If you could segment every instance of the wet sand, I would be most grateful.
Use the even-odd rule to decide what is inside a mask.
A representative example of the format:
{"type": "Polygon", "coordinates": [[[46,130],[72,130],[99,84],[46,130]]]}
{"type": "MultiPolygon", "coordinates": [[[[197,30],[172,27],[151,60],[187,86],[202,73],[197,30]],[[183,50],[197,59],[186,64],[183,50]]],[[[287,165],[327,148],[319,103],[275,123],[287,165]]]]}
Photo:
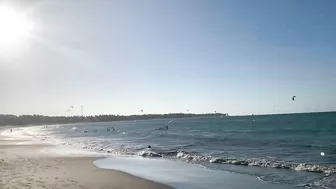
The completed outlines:
{"type": "Polygon", "coordinates": [[[41,150],[52,146],[45,145],[29,144],[24,144],[17,143],[23,141],[9,140],[0,136],[0,189],[7,189],[71,189],[171,189],[171,187],[134,176],[122,172],[111,170],[99,169],[91,163],[98,158],[96,157],[63,157],[52,154],[41,153],[41,150]]]}

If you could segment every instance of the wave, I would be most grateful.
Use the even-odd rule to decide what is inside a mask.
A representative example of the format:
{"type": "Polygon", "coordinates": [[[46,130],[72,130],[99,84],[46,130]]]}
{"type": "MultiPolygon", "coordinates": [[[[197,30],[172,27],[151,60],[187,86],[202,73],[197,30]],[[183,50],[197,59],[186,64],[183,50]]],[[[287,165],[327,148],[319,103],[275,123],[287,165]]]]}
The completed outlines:
{"type": "MultiPolygon", "coordinates": [[[[104,152],[116,155],[135,155],[145,157],[175,158],[183,160],[187,162],[195,163],[200,162],[205,162],[217,164],[228,164],[246,166],[252,166],[269,168],[284,169],[291,169],[297,171],[311,172],[318,173],[324,173],[328,175],[336,173],[336,165],[324,165],[303,163],[291,162],[279,161],[274,158],[270,157],[268,159],[254,158],[242,158],[230,157],[226,158],[222,157],[218,157],[199,155],[185,151],[159,151],[161,152],[146,149],[146,150],[135,151],[128,149],[122,149],[104,148],[104,146],[99,147],[94,145],[79,145],[79,147],[86,149],[97,151],[104,152]]],[[[62,144],[65,145],[75,145],[68,142],[62,144]]]]}
{"type": "MultiPolygon", "coordinates": [[[[187,162],[197,163],[198,162],[207,162],[217,164],[229,164],[245,166],[252,166],[272,168],[283,169],[291,169],[297,171],[301,171],[319,173],[324,173],[328,175],[336,173],[336,165],[324,165],[303,163],[291,162],[280,161],[273,158],[264,159],[258,158],[248,158],[226,157],[221,157],[207,156],[201,155],[196,152],[190,152],[174,150],[168,151],[154,151],[153,149],[149,150],[140,150],[140,151],[132,149],[116,148],[112,148],[108,145],[91,144],[87,144],[68,141],[62,141],[61,145],[70,145],[79,147],[85,149],[96,151],[103,152],[116,155],[136,155],[146,157],[155,157],[174,158],[181,159],[187,162]]],[[[43,141],[48,140],[44,136],[43,141]]],[[[40,135],[38,138],[42,139],[40,135]]],[[[122,134],[127,134],[126,132],[122,134]]]]}
{"type": "Polygon", "coordinates": [[[144,150],[137,153],[138,156],[149,157],[162,157],[162,155],[158,153],[152,151],[148,151],[144,150]]]}
{"type": "MultiPolygon", "coordinates": [[[[296,171],[300,171],[320,173],[324,173],[328,175],[331,174],[336,173],[336,166],[330,165],[322,165],[314,164],[300,163],[280,161],[277,161],[273,159],[264,159],[252,158],[248,159],[240,158],[221,158],[210,156],[194,155],[184,151],[176,151],[176,158],[184,160],[188,162],[203,162],[205,161],[210,163],[227,164],[239,165],[248,166],[252,166],[272,168],[283,169],[291,169],[296,171]]],[[[163,153],[160,157],[170,156],[175,153],[169,152],[167,154],[163,153]]]]}

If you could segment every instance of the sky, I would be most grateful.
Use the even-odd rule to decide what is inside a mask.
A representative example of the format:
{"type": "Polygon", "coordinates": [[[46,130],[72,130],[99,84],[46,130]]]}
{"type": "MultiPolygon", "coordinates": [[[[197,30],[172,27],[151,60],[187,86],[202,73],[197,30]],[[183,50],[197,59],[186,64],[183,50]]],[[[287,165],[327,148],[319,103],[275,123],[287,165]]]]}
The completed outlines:
{"type": "Polygon", "coordinates": [[[62,1],[40,0],[22,1],[1,1],[0,7],[10,7],[24,14],[34,26],[26,37],[12,43],[0,45],[0,114],[80,115],[80,105],[84,106],[84,115],[101,114],[141,114],[141,108],[146,113],[163,113],[182,112],[203,113],[216,111],[232,115],[324,111],[336,111],[336,11],[336,1],[294,0],[271,1],[267,0],[225,0],[221,1],[195,0],[109,0],[82,0],[62,1]],[[75,107],[71,112],[66,112],[70,105],[75,107]],[[297,100],[290,100],[294,94],[297,100]]]}

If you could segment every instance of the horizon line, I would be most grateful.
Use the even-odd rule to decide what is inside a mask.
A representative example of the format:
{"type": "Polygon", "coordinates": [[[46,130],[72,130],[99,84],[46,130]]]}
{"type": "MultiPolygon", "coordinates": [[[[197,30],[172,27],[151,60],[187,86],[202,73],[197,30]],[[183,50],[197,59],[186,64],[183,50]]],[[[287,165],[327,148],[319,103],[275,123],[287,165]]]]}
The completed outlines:
{"type": "Polygon", "coordinates": [[[222,113],[218,112],[214,113],[170,113],[159,113],[139,114],[105,114],[85,115],[69,115],[71,116],[63,115],[53,115],[33,114],[19,114],[21,115],[15,114],[1,114],[0,112],[0,116],[3,115],[8,115],[20,117],[21,116],[35,116],[54,117],[82,117],[101,116],[124,116],[129,117],[133,116],[158,115],[171,115],[175,114],[190,115],[217,115],[236,116],[253,116],[272,115],[279,115],[296,114],[300,114],[319,113],[336,113],[336,110],[333,110],[329,111],[321,111],[303,112],[299,112],[279,113],[273,113],[253,114],[234,114],[230,115],[229,113],[222,113]]]}

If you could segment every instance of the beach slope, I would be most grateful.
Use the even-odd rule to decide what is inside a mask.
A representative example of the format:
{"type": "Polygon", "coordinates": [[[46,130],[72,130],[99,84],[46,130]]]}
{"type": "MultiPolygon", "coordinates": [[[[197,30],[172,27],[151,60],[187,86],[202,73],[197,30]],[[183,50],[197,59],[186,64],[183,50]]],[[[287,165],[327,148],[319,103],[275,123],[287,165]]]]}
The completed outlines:
{"type": "Polygon", "coordinates": [[[94,166],[92,163],[97,158],[93,157],[60,157],[53,155],[40,153],[41,149],[49,147],[45,145],[23,145],[17,144],[17,141],[11,140],[10,141],[1,139],[0,142],[0,189],[30,189],[28,188],[36,189],[92,189],[171,189],[171,187],[117,171],[100,169],[94,166]]]}

